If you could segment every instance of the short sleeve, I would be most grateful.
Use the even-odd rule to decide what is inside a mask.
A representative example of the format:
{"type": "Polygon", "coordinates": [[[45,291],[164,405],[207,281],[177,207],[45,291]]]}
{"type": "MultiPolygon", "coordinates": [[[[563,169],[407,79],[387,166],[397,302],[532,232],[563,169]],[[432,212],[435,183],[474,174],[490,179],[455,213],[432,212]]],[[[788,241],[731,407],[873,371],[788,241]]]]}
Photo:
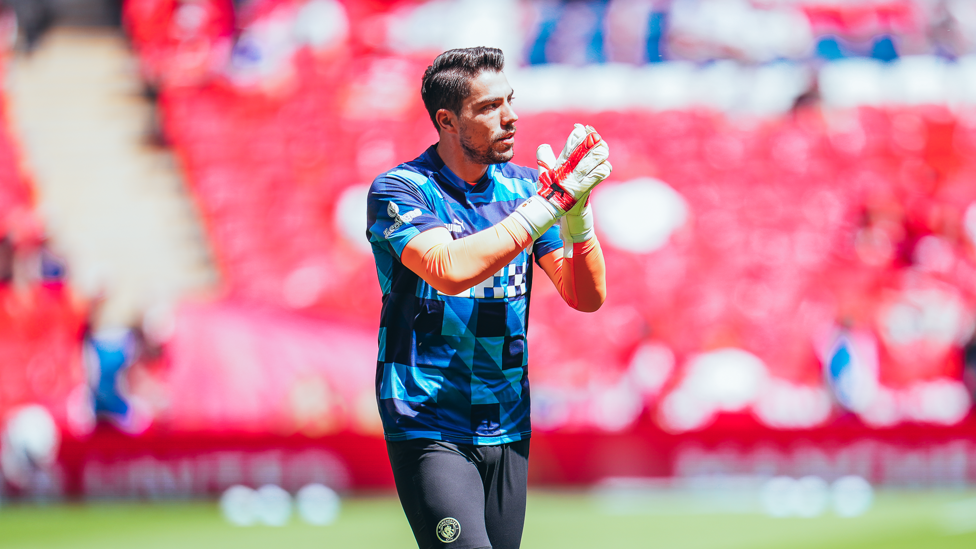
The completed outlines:
{"type": "Polygon", "coordinates": [[[443,221],[432,212],[431,207],[415,184],[395,176],[384,174],[376,179],[371,186],[367,199],[367,211],[368,237],[370,242],[376,244],[388,243],[398,258],[407,244],[407,243],[422,232],[433,228],[444,227],[443,221]]]}

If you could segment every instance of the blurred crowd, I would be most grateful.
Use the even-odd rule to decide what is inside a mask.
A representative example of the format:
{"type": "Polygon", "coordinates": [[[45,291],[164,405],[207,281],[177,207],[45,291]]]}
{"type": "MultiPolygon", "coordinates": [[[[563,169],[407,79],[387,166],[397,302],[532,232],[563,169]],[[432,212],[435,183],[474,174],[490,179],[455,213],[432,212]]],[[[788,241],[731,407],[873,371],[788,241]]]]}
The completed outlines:
{"type": "MultiPolygon", "coordinates": [[[[752,430],[827,430],[851,420],[868,429],[915,424],[949,427],[971,420],[976,383],[976,139],[976,63],[976,3],[965,0],[674,0],[536,1],[412,0],[128,0],[120,13],[150,96],[158,100],[158,139],[175,150],[206,224],[222,275],[223,300],[183,307],[148,339],[135,327],[80,327],[74,351],[88,363],[86,406],[133,433],[157,427],[186,432],[217,430],[317,436],[347,432],[376,436],[372,373],[380,296],[364,231],[365,187],[377,173],[419,153],[437,138],[418,98],[419,77],[433,55],[449,47],[494,43],[505,49],[520,115],[518,163],[531,166],[536,143],[558,143],[576,120],[592,123],[613,146],[614,175],[593,196],[608,265],[609,297],[605,308],[587,319],[573,339],[560,334],[557,296],[539,287],[533,302],[532,369],[534,426],[540,432],[653,430],[680,434],[745,422],[752,430]]],[[[32,263],[39,285],[63,278],[65,266],[10,227],[0,246],[0,278],[10,265],[32,263]]],[[[2,397],[12,387],[6,363],[0,376],[0,412],[34,401],[66,409],[36,396],[2,397]]],[[[23,6],[8,0],[25,29],[23,6]]]]}
{"type": "MultiPolygon", "coordinates": [[[[972,124],[965,104],[931,99],[861,102],[845,109],[834,106],[852,85],[850,79],[808,77],[775,109],[744,116],[726,96],[688,102],[687,97],[725,93],[741,72],[750,70],[758,93],[738,92],[768,106],[781,67],[820,71],[853,56],[892,66],[910,80],[919,59],[964,59],[969,52],[964,30],[972,15],[965,2],[747,2],[739,0],[567,2],[502,2],[488,15],[474,2],[417,2],[257,1],[243,3],[146,1],[129,3],[125,20],[148,81],[160,89],[164,133],[185,160],[191,187],[203,206],[227,284],[236,299],[369,325],[379,305],[368,293],[341,290],[372,285],[369,257],[360,236],[361,193],[373,175],[435,138],[410,88],[432,52],[468,41],[494,40],[516,61],[509,71],[518,92],[523,140],[530,143],[558,140],[549,130],[586,116],[615,144],[615,178],[595,198],[615,278],[608,310],[597,313],[586,359],[568,365],[570,343],[534,345],[537,424],[543,428],[587,427],[616,430],[632,425],[647,411],[665,430],[682,431],[705,427],[723,414],[748,412],[770,427],[822,426],[843,409],[872,425],[885,426],[907,421],[953,424],[967,416],[971,400],[964,381],[965,348],[972,335],[974,297],[966,276],[973,264],[973,196],[966,183],[973,161],[968,147],[972,124]],[[635,225],[618,220],[643,218],[635,203],[655,213],[635,225]],[[681,88],[675,75],[688,69],[697,75],[681,88]],[[619,72],[620,65],[648,66],[647,73],[619,72]],[[595,88],[568,85],[589,77],[600,82],[595,88]],[[820,82],[834,102],[820,103],[820,82]]],[[[533,327],[540,334],[555,320],[541,311],[533,327]]],[[[347,397],[346,410],[359,410],[359,391],[347,397]]],[[[534,308],[546,312],[545,296],[534,308]]]]}
{"type": "MultiPolygon", "coordinates": [[[[673,61],[707,63],[729,59],[750,66],[783,61],[817,63],[855,57],[871,58],[887,62],[906,56],[933,55],[953,60],[976,52],[976,7],[966,0],[869,0],[845,2],[818,0],[504,0],[486,13],[476,2],[444,0],[427,1],[377,0],[362,2],[255,0],[148,0],[127,3],[127,26],[145,61],[155,71],[162,70],[160,56],[194,57],[201,64],[208,44],[213,54],[236,69],[243,65],[268,77],[266,71],[305,44],[322,51],[343,44],[359,53],[400,54],[446,47],[466,34],[468,40],[499,42],[519,65],[621,63],[635,65],[673,61]]],[[[181,74],[203,68],[176,64],[172,72],[181,74]]]]}
{"type": "Polygon", "coordinates": [[[888,61],[906,55],[936,55],[954,58],[972,53],[976,47],[972,39],[976,15],[972,3],[964,0],[880,0],[842,2],[815,0],[613,0],[569,2],[530,2],[534,30],[527,57],[528,63],[650,63],[679,60],[701,62],[729,59],[748,64],[758,64],[784,60],[803,62],[830,61],[850,57],[867,57],[888,61]]]}

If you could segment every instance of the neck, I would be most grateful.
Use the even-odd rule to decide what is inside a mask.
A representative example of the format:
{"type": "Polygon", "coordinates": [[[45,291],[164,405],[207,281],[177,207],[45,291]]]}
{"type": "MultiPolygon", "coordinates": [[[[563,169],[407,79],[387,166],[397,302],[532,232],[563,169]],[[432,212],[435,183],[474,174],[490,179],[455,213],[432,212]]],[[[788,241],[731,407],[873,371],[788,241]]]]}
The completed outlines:
{"type": "Polygon", "coordinates": [[[442,135],[437,147],[437,153],[448,168],[456,175],[463,180],[473,185],[478,182],[485,173],[489,165],[473,162],[466,157],[458,139],[451,139],[452,135],[442,135]]]}

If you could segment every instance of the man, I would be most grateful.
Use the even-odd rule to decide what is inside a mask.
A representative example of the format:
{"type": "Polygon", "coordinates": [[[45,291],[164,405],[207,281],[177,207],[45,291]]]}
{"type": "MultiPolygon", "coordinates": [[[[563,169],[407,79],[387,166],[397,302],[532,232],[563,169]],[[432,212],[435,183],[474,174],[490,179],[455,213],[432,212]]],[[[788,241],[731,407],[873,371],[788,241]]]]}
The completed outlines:
{"type": "Polygon", "coordinates": [[[548,145],[538,147],[539,172],[507,163],[513,156],[517,116],[512,107],[513,92],[503,72],[503,52],[492,48],[473,48],[443,52],[424,73],[421,94],[440,139],[419,157],[381,175],[373,182],[368,195],[368,231],[383,295],[376,380],[378,401],[399,498],[421,549],[437,547],[512,549],[519,547],[524,521],[526,480],[530,430],[526,340],[527,314],[534,259],[570,305],[581,311],[597,311],[605,298],[605,266],[587,202],[590,189],[610,174],[607,145],[593,129],[576,124],[558,161],[548,145]],[[561,241],[557,220],[565,230],[561,241]]]}

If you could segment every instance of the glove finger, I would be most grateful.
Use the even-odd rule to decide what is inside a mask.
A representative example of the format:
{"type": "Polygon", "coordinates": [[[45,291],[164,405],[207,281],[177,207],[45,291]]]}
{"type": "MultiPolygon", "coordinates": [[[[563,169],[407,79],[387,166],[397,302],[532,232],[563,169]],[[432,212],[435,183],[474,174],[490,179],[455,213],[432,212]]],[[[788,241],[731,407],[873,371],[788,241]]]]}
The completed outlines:
{"type": "Polygon", "coordinates": [[[537,162],[540,175],[544,172],[553,169],[556,165],[556,159],[554,154],[550,145],[546,144],[542,144],[537,149],[537,162]]]}
{"type": "Polygon", "coordinates": [[[584,178],[584,184],[588,187],[590,191],[598,184],[608,177],[612,171],[612,167],[609,161],[604,161],[593,168],[584,178]]]}
{"type": "Polygon", "coordinates": [[[574,170],[575,175],[582,177],[589,173],[598,165],[603,162],[607,161],[609,154],[609,148],[605,141],[600,141],[580,159],[574,170]]]}
{"type": "Polygon", "coordinates": [[[585,127],[581,124],[577,123],[568,137],[555,165],[561,164],[567,160],[570,155],[583,141],[588,133],[585,127]]]}
{"type": "Polygon", "coordinates": [[[598,133],[593,132],[586,135],[583,141],[573,150],[569,154],[565,162],[558,165],[560,172],[568,173],[573,172],[580,177],[589,172],[593,165],[607,158],[609,152],[608,147],[601,137],[598,133]]]}

